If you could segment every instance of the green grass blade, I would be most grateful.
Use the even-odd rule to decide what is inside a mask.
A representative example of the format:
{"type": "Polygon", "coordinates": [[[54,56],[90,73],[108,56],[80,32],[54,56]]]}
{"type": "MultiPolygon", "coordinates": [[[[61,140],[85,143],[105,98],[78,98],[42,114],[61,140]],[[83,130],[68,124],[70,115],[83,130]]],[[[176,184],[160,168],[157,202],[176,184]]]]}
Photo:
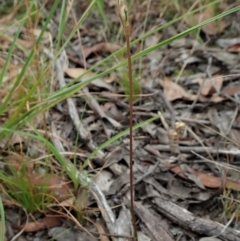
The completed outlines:
{"type": "Polygon", "coordinates": [[[95,3],[97,4],[97,9],[100,15],[104,21],[105,25],[107,22],[107,20],[106,15],[104,11],[104,1],[103,0],[99,0],[95,3]]]}
{"type": "Polygon", "coordinates": [[[62,36],[63,36],[66,25],[67,17],[66,4],[66,0],[63,0],[62,3],[60,15],[59,20],[58,32],[57,37],[57,44],[56,49],[58,50],[60,48],[62,40],[62,36]]]}
{"type": "Polygon", "coordinates": [[[0,235],[0,240],[5,240],[5,214],[3,205],[1,197],[0,198],[0,210],[1,220],[0,235]]]}
{"type": "MultiPolygon", "coordinates": [[[[219,19],[230,14],[240,10],[240,6],[231,9],[211,18],[188,29],[168,39],[163,41],[160,43],[150,47],[134,55],[133,54],[132,60],[135,60],[140,58],[155,50],[164,46],[179,38],[184,36],[198,29],[211,22],[219,19]]],[[[103,72],[94,75],[90,77],[84,81],[73,85],[74,86],[67,87],[63,89],[59,90],[52,95],[47,101],[50,101],[59,97],[63,95],[64,96],[66,97],[71,95],[75,93],[85,85],[89,83],[95,79],[100,78],[109,74],[115,70],[121,67],[126,65],[127,61],[125,60],[112,67],[103,72]]],[[[74,79],[74,81],[78,81],[87,73],[84,73],[84,74],[74,79]]]]}
{"type": "Polygon", "coordinates": [[[78,30],[84,21],[90,13],[92,8],[93,8],[95,4],[98,0],[93,0],[88,7],[81,17],[80,19],[74,28],[71,32],[66,40],[62,45],[55,57],[55,59],[58,57],[61,52],[65,49],[67,45],[78,30]]]}
{"type": "MultiPolygon", "coordinates": [[[[103,72],[94,75],[88,78],[84,81],[64,88],[57,91],[47,98],[41,103],[38,104],[28,111],[21,116],[16,118],[6,125],[4,126],[7,128],[11,128],[18,123],[20,123],[24,118],[29,120],[35,116],[40,111],[39,108],[43,111],[51,107],[57,103],[67,98],[75,93],[89,83],[95,79],[100,78],[108,74],[121,67],[127,65],[125,60],[110,68],[103,72]]],[[[135,60],[142,57],[150,52],[155,50],[168,44],[176,39],[181,37],[187,34],[200,28],[206,24],[216,20],[234,12],[240,10],[240,6],[231,9],[227,11],[205,21],[180,33],[179,34],[160,43],[150,47],[134,55],[131,59],[135,60]]],[[[80,80],[84,75],[82,75],[74,79],[74,81],[80,80]]],[[[94,3],[95,1],[91,2],[94,3]]]]}
{"type": "MultiPolygon", "coordinates": [[[[14,85],[9,92],[9,93],[1,107],[2,110],[5,110],[7,105],[11,99],[12,96],[17,87],[23,78],[32,61],[35,53],[34,48],[30,53],[24,64],[22,69],[17,78],[14,84],[14,85]]],[[[56,0],[58,1],[55,1],[46,21],[41,30],[41,32],[38,37],[36,41],[36,45],[38,45],[40,42],[43,36],[44,32],[45,32],[50,21],[57,7],[60,0],[56,0]]],[[[16,115],[18,115],[18,114],[25,105],[28,100],[33,94],[35,92],[38,85],[38,83],[35,83],[26,96],[21,101],[16,111],[16,115]]],[[[9,123],[15,123],[16,116],[13,116],[7,121],[6,126],[9,126],[9,123]]],[[[42,79],[40,77],[38,82],[42,79]]],[[[32,8],[34,5],[35,4],[32,4],[32,8]]],[[[12,125],[10,124],[10,126],[14,126],[12,125]]],[[[1,114],[1,109],[0,112],[1,114]]]]}

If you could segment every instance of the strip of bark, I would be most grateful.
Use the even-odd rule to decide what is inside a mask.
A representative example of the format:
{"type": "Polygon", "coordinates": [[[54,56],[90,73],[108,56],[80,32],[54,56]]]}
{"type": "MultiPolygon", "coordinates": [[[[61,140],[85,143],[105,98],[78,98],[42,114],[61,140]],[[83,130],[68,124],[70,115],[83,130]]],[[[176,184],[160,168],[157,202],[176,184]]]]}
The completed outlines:
{"type": "Polygon", "coordinates": [[[218,237],[223,240],[228,241],[240,241],[240,231],[232,229],[233,228],[226,228],[224,225],[214,221],[209,220],[195,216],[190,212],[184,208],[180,207],[172,202],[161,197],[156,197],[158,198],[154,198],[154,202],[155,202],[157,206],[159,211],[165,216],[175,223],[179,224],[179,225],[185,229],[187,229],[202,235],[210,237],[218,237]]]}

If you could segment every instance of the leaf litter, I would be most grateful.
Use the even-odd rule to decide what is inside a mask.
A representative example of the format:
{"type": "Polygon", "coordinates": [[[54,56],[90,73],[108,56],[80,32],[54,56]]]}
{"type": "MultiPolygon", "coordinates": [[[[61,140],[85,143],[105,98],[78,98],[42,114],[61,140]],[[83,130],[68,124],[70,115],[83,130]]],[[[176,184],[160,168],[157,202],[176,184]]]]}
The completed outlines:
{"type": "MultiPolygon", "coordinates": [[[[143,58],[144,65],[139,69],[139,65],[135,65],[136,70],[141,71],[141,93],[134,103],[134,123],[136,124],[160,113],[161,117],[153,122],[134,131],[135,212],[137,217],[140,240],[197,240],[206,237],[225,240],[239,240],[238,202],[240,186],[239,177],[239,115],[238,111],[239,97],[239,72],[238,39],[234,16],[230,15],[228,20],[224,18],[203,27],[201,31],[202,43],[191,35],[172,42],[169,46],[154,51],[143,58]],[[185,122],[186,130],[184,135],[178,135],[174,140],[176,154],[171,147],[171,135],[175,130],[175,121],[185,122]]],[[[57,240],[79,240],[79,232],[87,240],[110,240],[114,237],[118,240],[125,240],[131,236],[131,218],[128,210],[129,202],[129,157],[128,136],[122,137],[106,146],[103,150],[98,150],[88,166],[88,171],[94,174],[89,188],[88,203],[79,196],[84,190],[74,193],[72,183],[58,172],[61,167],[53,157],[48,157],[47,148],[27,137],[21,139],[14,135],[0,143],[4,161],[10,162],[18,172],[25,164],[28,181],[34,188],[43,186],[54,200],[47,205],[49,209],[27,214],[27,219],[17,201],[8,207],[9,197],[6,197],[7,236],[9,240],[19,233],[25,241],[29,231],[32,234],[30,241],[37,237],[45,241],[51,237],[57,240]],[[87,219],[81,223],[75,218],[82,210],[74,210],[74,204],[78,196],[87,219]],[[49,159],[49,167],[54,174],[41,173],[42,168],[35,168],[44,158],[49,159]],[[12,209],[16,213],[15,218],[10,219],[12,209]],[[18,151],[10,148],[17,145],[21,147],[18,151]],[[28,148],[26,153],[23,147],[28,148]]],[[[128,100],[116,79],[121,79],[121,72],[115,72],[114,77],[100,78],[87,85],[81,90],[55,106],[47,114],[49,122],[47,131],[36,121],[34,126],[44,133],[48,133],[48,137],[61,155],[67,156],[70,165],[75,161],[79,170],[88,156],[100,145],[116,134],[128,128],[128,100]]],[[[94,75],[93,71],[85,74],[90,67],[124,45],[114,29],[104,33],[97,28],[99,23],[104,30],[104,22],[101,18],[97,24],[94,15],[100,14],[94,11],[80,29],[81,37],[71,42],[56,61],[56,77],[53,86],[56,90],[65,86],[75,79],[79,82],[94,75]],[[83,79],[77,79],[83,73],[83,79]]],[[[142,35],[141,22],[146,18],[145,31],[149,30],[162,21],[169,21],[168,13],[160,16],[156,9],[157,3],[153,0],[148,13],[143,5],[136,6],[131,17],[133,25],[133,39],[142,35]]],[[[21,68],[32,42],[26,38],[28,32],[22,32],[22,38],[18,38],[19,49],[13,54],[18,58],[17,62],[12,59],[10,67],[13,71],[8,71],[5,77],[6,85],[0,93],[3,100],[21,68]]],[[[197,15],[173,25],[159,34],[149,36],[142,44],[146,47],[175,34],[184,27],[184,22],[191,26],[214,15],[213,8],[208,8],[197,15]]],[[[10,32],[0,34],[3,52],[9,49],[11,41],[3,36],[13,37],[15,32],[10,32]]],[[[56,39],[56,31],[49,30],[42,47],[53,51],[46,46],[51,38],[56,39]]],[[[88,5],[74,1],[78,19],[88,5]]],[[[110,3],[105,8],[107,18],[114,20],[115,12],[110,3]]],[[[11,110],[1,117],[1,123],[5,123],[7,116],[11,116],[11,110]]],[[[1,66],[6,57],[1,51],[1,66]]],[[[18,89],[21,95],[25,93],[25,85],[22,90],[18,89]]],[[[107,67],[100,66],[98,71],[103,71],[107,67]]],[[[30,75],[36,77],[34,70],[30,75]]],[[[35,33],[39,35],[39,30],[35,29],[35,33]]],[[[56,15],[53,20],[58,23],[56,15]]],[[[136,53],[140,50],[132,48],[136,53]]],[[[18,98],[19,92],[13,97],[18,98]]],[[[107,63],[109,69],[112,63],[107,63]]],[[[11,14],[6,18],[11,19],[11,14]]],[[[5,26],[3,20],[1,26],[5,26]]],[[[9,171],[4,165],[5,171],[9,171]]]]}

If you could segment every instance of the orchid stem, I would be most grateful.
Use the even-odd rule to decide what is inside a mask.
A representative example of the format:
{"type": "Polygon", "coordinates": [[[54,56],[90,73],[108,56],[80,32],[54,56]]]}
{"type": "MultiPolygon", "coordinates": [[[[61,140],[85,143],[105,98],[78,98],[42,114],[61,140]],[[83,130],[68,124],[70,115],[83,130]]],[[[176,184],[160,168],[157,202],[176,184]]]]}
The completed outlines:
{"type": "Polygon", "coordinates": [[[131,27],[129,23],[128,14],[128,10],[126,6],[123,2],[124,1],[120,0],[119,1],[118,13],[123,27],[126,40],[127,50],[126,54],[127,54],[128,65],[129,87],[129,139],[130,139],[129,143],[130,149],[129,153],[130,159],[130,165],[129,163],[130,169],[130,207],[131,211],[132,221],[134,232],[134,241],[138,241],[137,233],[137,229],[135,216],[134,207],[134,195],[133,176],[134,178],[133,169],[133,87],[132,66],[131,58],[130,43],[130,37],[131,27]]]}

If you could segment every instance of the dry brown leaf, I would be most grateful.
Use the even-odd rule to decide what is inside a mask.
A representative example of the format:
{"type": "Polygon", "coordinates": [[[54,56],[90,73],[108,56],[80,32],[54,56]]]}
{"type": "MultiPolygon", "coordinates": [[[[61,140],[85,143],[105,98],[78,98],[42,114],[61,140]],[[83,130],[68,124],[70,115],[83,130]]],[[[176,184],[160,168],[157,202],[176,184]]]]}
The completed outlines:
{"type": "Polygon", "coordinates": [[[33,47],[34,45],[34,41],[19,39],[17,39],[17,43],[24,47],[24,48],[29,49],[33,47]]]}
{"type": "Polygon", "coordinates": [[[15,152],[10,152],[7,157],[4,158],[4,162],[7,163],[11,163],[12,169],[13,167],[15,171],[18,172],[20,171],[23,165],[24,165],[24,169],[25,167],[27,171],[28,169],[28,172],[32,172],[34,166],[33,162],[29,161],[27,158],[22,155],[15,152]]]}
{"type": "Polygon", "coordinates": [[[109,84],[113,82],[117,79],[116,73],[115,72],[111,72],[113,73],[110,73],[109,77],[107,76],[103,77],[104,81],[105,82],[109,84]]]}
{"type": "Polygon", "coordinates": [[[107,115],[107,116],[112,118],[117,121],[123,123],[124,120],[127,120],[126,116],[123,113],[114,103],[110,102],[106,102],[103,106],[103,110],[107,115]]]}
{"type": "Polygon", "coordinates": [[[228,51],[231,52],[240,52],[240,43],[238,43],[233,45],[232,45],[227,48],[228,51]]]}
{"type": "Polygon", "coordinates": [[[0,24],[1,24],[11,21],[15,15],[15,12],[11,12],[11,13],[5,16],[0,19],[0,24]]]}
{"type": "Polygon", "coordinates": [[[73,197],[70,198],[65,200],[53,206],[66,207],[73,207],[75,200],[75,198],[73,197]]]}
{"type": "MultiPolygon", "coordinates": [[[[217,21],[214,21],[208,24],[203,26],[202,29],[206,34],[213,35],[221,33],[229,24],[230,23],[225,22],[223,18],[222,18],[217,21]]],[[[203,21],[204,21],[210,18],[214,17],[215,13],[214,14],[214,9],[213,7],[211,8],[206,8],[206,9],[203,13],[203,21]]]]}
{"type": "Polygon", "coordinates": [[[200,78],[197,80],[200,86],[201,90],[201,94],[204,96],[208,96],[216,92],[215,87],[216,87],[218,91],[220,91],[222,87],[223,81],[223,77],[221,76],[215,76],[211,79],[208,79],[210,78],[203,80],[205,79],[200,78]]]}
{"type": "Polygon", "coordinates": [[[76,78],[81,75],[85,74],[84,77],[87,78],[85,77],[89,77],[93,74],[91,73],[86,73],[87,70],[83,68],[65,68],[64,71],[69,77],[76,78]]]}
{"type": "Polygon", "coordinates": [[[71,196],[72,198],[73,186],[69,181],[62,177],[56,176],[58,175],[46,174],[42,175],[38,174],[30,174],[28,177],[29,183],[34,187],[42,187],[46,188],[50,195],[51,195],[56,198],[60,202],[70,198],[71,196]]]}
{"type": "MultiPolygon", "coordinates": [[[[240,182],[234,181],[229,179],[225,179],[223,183],[223,178],[218,177],[208,174],[196,171],[193,171],[194,174],[200,179],[202,183],[205,187],[214,188],[221,188],[223,184],[228,188],[231,189],[238,191],[240,190],[240,182]]],[[[187,180],[189,180],[187,176],[184,173],[180,166],[172,166],[174,167],[170,167],[170,170],[181,177],[187,180]]]]}
{"type": "Polygon", "coordinates": [[[23,7],[21,6],[25,3],[20,2],[19,4],[15,5],[13,9],[10,14],[9,14],[5,16],[0,19],[0,24],[4,23],[3,24],[8,22],[12,20],[16,14],[20,7],[23,7]]]}
{"type": "Polygon", "coordinates": [[[185,164],[181,164],[180,166],[181,170],[185,173],[184,174],[188,179],[189,180],[193,181],[199,188],[204,189],[205,189],[205,187],[202,182],[202,180],[198,177],[200,176],[196,175],[192,169],[192,168],[185,164]]]}
{"type": "Polygon", "coordinates": [[[25,232],[36,232],[40,230],[46,229],[58,226],[62,225],[61,224],[60,218],[55,216],[47,216],[46,218],[40,219],[35,222],[30,222],[25,225],[13,225],[12,227],[15,229],[20,230],[24,229],[25,232]]]}
{"type": "MultiPolygon", "coordinates": [[[[91,72],[86,73],[87,71],[86,69],[82,68],[65,68],[64,71],[68,76],[72,78],[76,78],[84,74],[84,76],[80,79],[83,81],[89,78],[95,74],[91,72]]],[[[91,82],[93,84],[96,86],[110,90],[112,90],[112,86],[107,83],[101,79],[99,78],[91,82]]]]}
{"type": "Polygon", "coordinates": [[[199,98],[200,101],[203,102],[207,102],[218,103],[223,101],[224,99],[225,101],[225,98],[218,95],[218,93],[214,93],[210,98],[208,98],[204,96],[200,95],[199,98]]]}
{"type": "MultiPolygon", "coordinates": [[[[188,25],[192,26],[202,22],[215,16],[214,7],[208,7],[202,12],[198,14],[192,15],[186,18],[185,19],[188,25]]],[[[202,29],[206,34],[211,35],[215,35],[221,33],[229,24],[221,18],[216,21],[212,21],[212,22],[208,24],[203,26],[202,29]]]]}
{"type": "Polygon", "coordinates": [[[108,3],[109,7],[116,7],[118,4],[116,0],[109,0],[108,3]]]}
{"type": "MultiPolygon", "coordinates": [[[[25,27],[22,31],[22,33],[26,39],[34,40],[32,38],[32,33],[36,39],[37,38],[42,34],[42,30],[40,29],[32,29],[30,30],[26,28],[25,27]]],[[[50,32],[46,31],[44,31],[44,32],[41,39],[41,43],[45,42],[49,43],[51,41],[52,37],[50,32]]]]}
{"type": "Polygon", "coordinates": [[[116,44],[112,43],[102,42],[104,43],[99,43],[93,46],[89,47],[84,47],[84,57],[87,58],[90,54],[95,53],[100,53],[98,52],[105,53],[112,53],[117,50],[120,49],[120,46],[116,44]]]}
{"type": "Polygon", "coordinates": [[[236,93],[240,93],[240,85],[230,85],[232,86],[228,86],[222,90],[222,93],[226,95],[231,96],[235,95],[236,93]]]}
{"type": "Polygon", "coordinates": [[[100,236],[100,241],[109,241],[109,238],[105,235],[103,235],[105,232],[104,228],[102,226],[98,221],[96,224],[95,222],[95,226],[97,227],[98,232],[100,236]]]}
{"type": "Polygon", "coordinates": [[[189,93],[183,88],[179,85],[173,82],[168,78],[164,78],[164,80],[160,80],[160,84],[162,85],[164,94],[169,101],[173,101],[179,99],[183,99],[181,98],[188,100],[195,100],[196,97],[197,96],[189,93]]]}
{"type": "Polygon", "coordinates": [[[232,140],[236,143],[240,143],[240,131],[237,129],[232,128],[229,133],[229,135],[231,139],[232,140]]]}
{"type": "MultiPolygon", "coordinates": [[[[10,40],[6,37],[4,36],[0,36],[1,49],[4,50],[10,49],[9,48],[9,47],[11,44],[10,40]]],[[[2,62],[2,57],[0,62],[1,66],[3,65],[2,62]]],[[[5,61],[4,59],[4,61],[3,64],[5,61]]]]}

